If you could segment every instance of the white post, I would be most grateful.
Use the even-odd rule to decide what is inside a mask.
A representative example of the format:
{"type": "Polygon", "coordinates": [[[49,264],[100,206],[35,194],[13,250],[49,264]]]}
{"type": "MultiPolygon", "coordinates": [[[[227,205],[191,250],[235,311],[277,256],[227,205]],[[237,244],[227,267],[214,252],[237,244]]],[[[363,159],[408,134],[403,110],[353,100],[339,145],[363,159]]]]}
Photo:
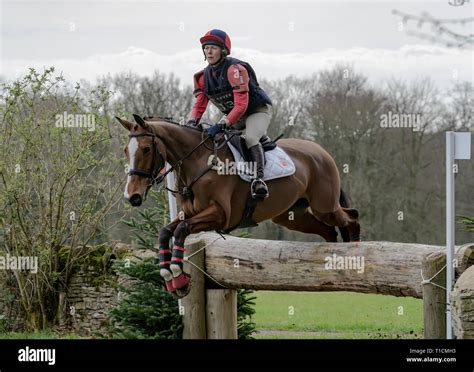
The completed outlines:
{"type": "MultiPolygon", "coordinates": [[[[177,208],[176,199],[172,192],[168,190],[168,198],[169,208],[170,218],[170,222],[174,220],[177,216],[177,208]]],[[[175,190],[175,183],[174,176],[173,172],[171,172],[166,176],[167,187],[172,190],[175,190]]],[[[180,311],[182,305],[181,300],[182,299],[178,299],[178,311],[180,311]]],[[[167,168],[166,166],[167,171],[170,167],[170,164],[167,163],[167,168]]],[[[172,238],[172,245],[174,242],[174,238],[172,238]]]]}
{"type": "MultiPolygon", "coordinates": [[[[176,218],[177,214],[177,207],[176,200],[172,192],[168,191],[169,212],[170,214],[170,222],[174,220],[176,218]]],[[[173,172],[171,172],[167,175],[166,179],[168,189],[174,190],[175,188],[174,176],[173,172]]],[[[167,170],[171,167],[170,166],[167,162],[167,166],[166,168],[167,170]]]]}
{"type": "Polygon", "coordinates": [[[454,161],[458,159],[471,159],[471,132],[465,132],[457,133],[450,131],[446,133],[446,270],[446,325],[447,329],[446,335],[447,339],[453,339],[452,325],[450,296],[454,280],[454,269],[453,265],[455,238],[455,180],[454,161]]]}
{"type": "Polygon", "coordinates": [[[454,177],[454,149],[455,143],[454,132],[450,131],[446,133],[446,328],[446,335],[447,339],[452,339],[452,326],[451,309],[450,296],[453,280],[453,261],[455,237],[455,226],[454,222],[455,208],[455,196],[454,192],[455,188],[454,177]]]}

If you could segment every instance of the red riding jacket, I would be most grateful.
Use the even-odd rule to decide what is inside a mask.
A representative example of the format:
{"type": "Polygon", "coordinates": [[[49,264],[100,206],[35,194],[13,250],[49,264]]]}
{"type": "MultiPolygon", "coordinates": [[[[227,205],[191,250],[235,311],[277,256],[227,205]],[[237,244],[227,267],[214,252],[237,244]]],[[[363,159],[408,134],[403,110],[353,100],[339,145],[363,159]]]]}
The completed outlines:
{"type": "MultiPolygon", "coordinates": [[[[227,71],[227,78],[233,89],[234,106],[232,110],[225,116],[231,125],[237,122],[244,114],[247,108],[249,101],[249,74],[246,68],[240,64],[236,64],[229,67],[227,71]]],[[[191,113],[190,118],[198,120],[202,117],[207,107],[209,100],[207,96],[203,93],[204,85],[204,69],[194,75],[194,95],[196,99],[194,106],[191,113]]]]}

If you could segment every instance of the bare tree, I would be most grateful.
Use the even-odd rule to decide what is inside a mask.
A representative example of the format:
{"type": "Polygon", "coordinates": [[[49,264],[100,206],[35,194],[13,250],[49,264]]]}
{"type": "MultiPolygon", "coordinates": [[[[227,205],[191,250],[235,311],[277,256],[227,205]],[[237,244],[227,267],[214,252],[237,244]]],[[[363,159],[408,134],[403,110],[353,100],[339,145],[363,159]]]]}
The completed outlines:
{"type": "MultiPolygon", "coordinates": [[[[409,29],[406,34],[433,42],[435,44],[442,44],[448,47],[463,48],[467,49],[472,47],[474,43],[474,33],[462,33],[458,31],[454,31],[454,27],[459,26],[468,26],[467,29],[472,31],[472,22],[474,21],[474,17],[463,18],[459,19],[446,19],[434,17],[427,12],[423,12],[419,15],[411,15],[398,10],[393,10],[392,13],[401,17],[403,23],[409,25],[416,24],[418,29],[422,29],[425,25],[431,29],[429,31],[423,30],[421,31],[409,29]]],[[[456,4],[451,4],[461,6],[468,2],[464,0],[458,1],[456,0],[456,4]]]]}

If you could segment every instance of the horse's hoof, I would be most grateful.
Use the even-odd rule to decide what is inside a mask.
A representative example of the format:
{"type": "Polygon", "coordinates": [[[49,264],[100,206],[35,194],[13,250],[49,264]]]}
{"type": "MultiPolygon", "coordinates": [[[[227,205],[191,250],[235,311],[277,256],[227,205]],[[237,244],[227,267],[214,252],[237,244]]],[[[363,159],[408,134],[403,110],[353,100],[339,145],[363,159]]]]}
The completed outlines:
{"type": "Polygon", "coordinates": [[[175,292],[175,286],[174,288],[172,280],[168,280],[170,281],[165,281],[165,288],[167,292],[175,292]]]}
{"type": "Polygon", "coordinates": [[[183,272],[178,276],[173,278],[172,281],[173,288],[177,290],[182,288],[189,284],[189,283],[191,279],[190,275],[184,272],[183,272]]]}
{"type": "Polygon", "coordinates": [[[184,272],[183,272],[177,277],[173,278],[172,283],[174,287],[176,295],[178,298],[182,298],[186,296],[190,291],[191,287],[191,279],[190,275],[184,272]]]}
{"type": "Polygon", "coordinates": [[[182,298],[188,295],[191,289],[191,282],[188,283],[188,284],[183,287],[179,289],[176,289],[176,295],[178,298],[182,298]]]}
{"type": "Polygon", "coordinates": [[[173,296],[173,298],[177,299],[181,298],[177,295],[176,290],[172,284],[172,280],[168,280],[170,281],[164,281],[163,286],[164,290],[168,293],[173,296]]]}

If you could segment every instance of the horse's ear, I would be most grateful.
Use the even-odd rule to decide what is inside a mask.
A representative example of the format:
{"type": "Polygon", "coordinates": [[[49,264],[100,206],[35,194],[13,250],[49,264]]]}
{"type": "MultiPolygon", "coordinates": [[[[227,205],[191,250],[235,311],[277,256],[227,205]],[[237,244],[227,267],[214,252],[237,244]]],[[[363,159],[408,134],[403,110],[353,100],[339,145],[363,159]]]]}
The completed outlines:
{"type": "Polygon", "coordinates": [[[137,124],[141,126],[142,128],[147,130],[149,128],[148,125],[143,118],[136,114],[133,114],[133,116],[137,124]]]}
{"type": "Polygon", "coordinates": [[[122,126],[129,131],[131,131],[133,127],[134,124],[126,120],[120,118],[116,116],[115,118],[119,121],[122,126]]]}

